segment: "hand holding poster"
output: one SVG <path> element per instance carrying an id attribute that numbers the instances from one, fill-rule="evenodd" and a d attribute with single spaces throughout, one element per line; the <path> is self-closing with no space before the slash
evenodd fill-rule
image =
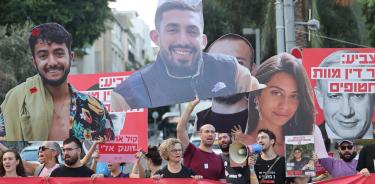
<path id="1" fill-rule="evenodd" d="M 314 148 L 314 135 L 302 135 L 300 136 L 285 136 L 286 164 L 286 169 L 287 177 L 306 176 L 315 176 L 315 161 L 313 160 Z"/>

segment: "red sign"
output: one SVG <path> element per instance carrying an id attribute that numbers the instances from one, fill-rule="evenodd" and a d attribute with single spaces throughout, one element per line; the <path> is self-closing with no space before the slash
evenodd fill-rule
<path id="1" fill-rule="evenodd" d="M 375 48 L 305 48 L 303 51 L 303 64 L 305 67 L 308 75 L 311 80 L 312 88 L 316 87 L 316 79 L 321 79 L 323 80 L 330 79 L 328 83 L 328 90 L 332 93 L 375 93 L 375 81 L 369 81 L 369 79 L 375 79 Z M 328 56 L 332 53 L 339 50 L 345 50 L 354 51 L 357 53 L 345 53 L 341 54 L 339 62 L 340 66 L 336 65 L 328 67 L 319 67 L 320 63 Z M 317 117 L 316 121 L 319 126 L 324 120 L 323 110 L 319 107 L 315 97 L 315 103 L 317 111 Z"/>
<path id="2" fill-rule="evenodd" d="M 134 149 L 138 150 L 142 149 L 147 151 L 148 139 L 147 109 L 135 109 L 125 112 L 111 112 L 110 102 L 111 100 L 111 93 L 114 88 L 125 80 L 133 72 L 121 72 L 117 73 L 87 74 L 69 75 L 68 80 L 77 90 L 95 97 L 99 99 L 104 104 L 111 116 L 114 126 L 116 138 L 114 142 L 110 143 L 102 144 L 99 146 L 100 160 L 105 161 L 111 161 L 125 159 L 121 162 L 130 162 L 134 160 Z M 108 151 L 102 151 L 107 149 Z M 110 144 L 117 143 L 114 145 Z"/>

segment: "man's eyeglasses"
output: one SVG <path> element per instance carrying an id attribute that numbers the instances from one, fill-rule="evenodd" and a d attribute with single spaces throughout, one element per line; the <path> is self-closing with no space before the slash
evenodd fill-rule
<path id="1" fill-rule="evenodd" d="M 348 150 L 352 150 L 353 149 L 353 145 L 350 145 L 346 146 L 340 146 L 341 151 L 342 150 L 346 150 L 348 147 Z"/>
<path id="2" fill-rule="evenodd" d="M 70 152 L 74 150 L 75 149 L 80 149 L 78 148 L 64 148 L 63 147 L 62 152 Z"/>
<path id="3" fill-rule="evenodd" d="M 54 150 L 54 149 L 46 147 L 47 146 L 41 146 L 37 149 L 40 151 L 44 151 L 48 149 L 53 150 Z"/>

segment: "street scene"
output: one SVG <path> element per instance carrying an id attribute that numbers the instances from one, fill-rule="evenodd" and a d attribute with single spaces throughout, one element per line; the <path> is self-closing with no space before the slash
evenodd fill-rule
<path id="1" fill-rule="evenodd" d="M 357 184 L 375 183 L 375 131 L 374 127 L 375 81 L 375 0 L 179 0 L 86 0 L 78 1 L 32 0 L 25 1 L 5 0 L 0 7 L 0 117 L 0 183 L 96 183 L 152 183 L 243 184 L 330 183 Z"/>

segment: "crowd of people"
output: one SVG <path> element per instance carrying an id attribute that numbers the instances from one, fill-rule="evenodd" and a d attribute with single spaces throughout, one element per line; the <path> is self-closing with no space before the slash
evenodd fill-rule
<path id="1" fill-rule="evenodd" d="M 312 169 L 318 162 L 332 178 L 360 174 L 367 176 L 374 172 L 374 145 L 367 145 L 357 154 L 355 141 L 349 138 L 373 138 L 373 131 L 370 127 L 373 111 L 372 94 L 345 94 L 341 96 L 363 102 L 366 119 L 355 124 L 362 127 L 353 131 L 347 129 L 349 123 L 346 119 L 357 120 L 355 110 L 347 104 L 342 105 L 345 112 L 334 113 L 340 118 L 328 119 L 319 127 L 315 124 L 314 91 L 305 69 L 300 60 L 287 53 L 281 53 L 268 58 L 258 67 L 254 67 L 254 50 L 247 38 L 231 33 L 225 34 L 210 45 L 207 53 L 201 51 L 207 46 L 207 37 L 203 32 L 204 26 L 202 8 L 202 4 L 189 5 L 183 1 L 168 0 L 157 8 L 155 22 L 156 29 L 150 32 L 151 39 L 161 48 L 156 62 L 136 72 L 116 88 L 112 94 L 111 101 L 112 109 L 121 111 L 133 108 L 155 107 L 190 101 L 179 119 L 176 129 L 176 137 L 166 139 L 158 146 L 149 146 L 147 151 L 139 150 L 134 156 L 136 160 L 129 173 L 125 173 L 124 167 L 130 163 L 120 162 L 107 162 L 105 172 L 98 170 L 100 155 L 97 151 L 98 144 L 113 140 L 115 136 L 112 120 L 102 102 L 95 98 L 77 91 L 66 81 L 74 55 L 71 50 L 72 40 L 70 33 L 62 26 L 56 23 L 44 23 L 33 28 L 29 40 L 33 64 L 39 73 L 8 92 L 0 110 L 0 133 L 6 141 L 22 141 L 49 140 L 42 143 L 38 150 L 38 163 L 22 160 L 18 152 L 1 145 L 0 177 L 24 177 L 28 176 L 51 177 L 68 177 L 149 178 L 157 180 L 164 178 L 186 178 L 215 180 L 224 183 L 305 183 L 316 180 L 322 176 L 287 177 L 286 173 L 285 136 L 296 135 L 313 135 L 315 147 L 313 156 L 305 157 L 303 148 L 293 147 L 293 156 L 289 157 L 295 170 Z M 200 98 L 212 98 L 212 106 L 197 113 L 195 126 L 200 138 L 199 147 L 191 143 L 187 129 L 192 112 L 200 102 Z M 238 163 L 233 157 L 230 146 L 234 142 L 249 145 L 256 143 L 260 145 L 262 151 L 258 154 L 250 154 L 250 150 L 245 151 L 245 163 Z M 332 137 L 343 138 L 336 142 L 339 158 L 329 157 L 327 151 L 327 139 Z M 326 98 L 338 101 L 340 94 L 328 96 L 320 91 L 327 86 L 320 81 L 315 93 L 324 96 L 319 96 L 319 105 L 323 106 Z M 82 140 L 96 140 L 83 158 Z M 218 141 L 222 154 L 218 155 L 213 151 L 214 141 Z M 336 131 L 336 121 L 345 125 Z M 62 146 L 54 142 L 63 140 Z"/>
<path id="2" fill-rule="evenodd" d="M 29 176 L 50 177 L 90 177 L 94 179 L 98 177 L 113 178 L 151 178 L 157 180 L 163 178 L 181 178 L 208 179 L 220 181 L 226 183 L 306 183 L 320 177 L 300 177 L 286 178 L 285 156 L 276 152 L 275 147 L 278 138 L 270 129 L 261 129 L 257 131 L 256 142 L 262 146 L 261 154 L 248 155 L 245 166 L 233 166 L 228 146 L 234 141 L 232 135 L 225 133 L 216 133 L 215 128 L 209 124 L 202 126 L 200 132 L 201 144 L 197 147 L 185 140 L 186 132 L 183 118 L 178 125 L 181 130 L 177 132 L 178 138 L 169 138 L 163 141 L 159 146 L 149 146 L 147 151 L 139 151 L 134 155 L 136 159 L 129 174 L 124 172 L 125 165 L 130 166 L 130 163 L 106 163 L 108 172 L 104 173 L 96 169 L 96 165 L 100 156 L 97 152 L 97 143 L 105 143 L 104 139 L 94 141 L 90 149 L 82 156 L 83 150 L 81 141 L 73 137 L 63 141 L 62 147 L 56 142 L 46 141 L 41 144 L 38 150 L 38 163 L 23 160 L 16 150 L 9 149 L 1 143 L 0 177 L 25 177 Z M 330 177 L 334 178 L 359 174 L 367 176 L 374 171 L 374 165 L 369 162 L 374 160 L 373 151 L 374 145 L 368 145 L 362 148 L 358 158 L 356 143 L 350 140 L 338 140 L 336 146 L 340 158 L 329 157 L 320 159 L 316 156 L 309 158 L 303 157 L 301 149 L 297 147 L 293 151 L 293 161 L 299 169 L 306 167 L 313 167 L 318 163 L 325 168 Z M 212 150 L 215 139 L 218 139 L 222 153 L 217 156 Z M 59 157 L 63 158 L 63 163 L 59 163 Z M 142 160 L 147 163 L 142 165 Z M 189 110 L 185 113 L 189 115 Z"/>

